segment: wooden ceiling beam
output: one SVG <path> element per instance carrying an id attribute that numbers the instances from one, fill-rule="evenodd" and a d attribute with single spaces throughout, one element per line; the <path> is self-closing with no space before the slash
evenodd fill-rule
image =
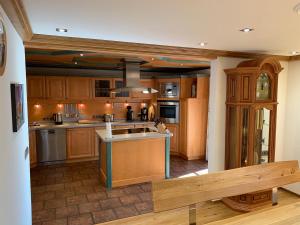
<path id="1" fill-rule="evenodd" d="M 10 20 L 19 34 L 23 40 L 24 41 L 28 41 L 32 39 L 33 33 L 30 23 L 22 2 L 21 0 L 0 0 L 0 3 Z"/>
<path id="2" fill-rule="evenodd" d="M 288 56 L 271 55 L 251 53 L 227 51 L 204 49 L 181 47 L 146 44 L 112 41 L 91 39 L 70 37 L 56 36 L 34 34 L 31 40 L 24 42 L 26 48 L 48 49 L 63 50 L 87 51 L 109 55 L 117 56 L 139 57 L 143 56 L 152 57 L 165 57 L 187 59 L 192 60 L 194 59 L 206 61 L 210 61 L 219 57 L 253 58 L 257 58 L 267 56 L 273 56 L 281 60 L 289 60 Z"/>

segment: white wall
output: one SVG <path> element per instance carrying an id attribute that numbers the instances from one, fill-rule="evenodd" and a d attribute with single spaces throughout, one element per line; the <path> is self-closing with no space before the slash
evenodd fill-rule
<path id="1" fill-rule="evenodd" d="M 224 170 L 225 154 L 225 131 L 226 109 L 226 75 L 223 69 L 233 68 L 237 66 L 239 62 L 240 62 L 246 59 L 219 57 L 211 62 L 210 88 L 209 99 L 208 129 L 207 145 L 208 165 L 208 171 L 211 172 L 217 171 Z"/>
<path id="2" fill-rule="evenodd" d="M 10 83 L 14 82 L 19 83 L 26 84 L 25 71 L 25 55 L 22 41 L 5 14 L 5 13 L 0 5 L 0 12 L 4 19 L 7 35 L 7 45 L 8 54 L 6 68 L 4 76 L 0 77 L 0 225 L 31 225 L 31 206 L 30 183 L 29 157 L 25 158 L 25 150 L 28 145 L 27 102 L 25 105 L 25 116 L 26 120 L 25 123 L 17 133 L 12 132 L 11 104 L 10 95 Z"/>
<path id="3" fill-rule="evenodd" d="M 280 160 L 300 160 L 300 115 L 299 117 L 300 109 L 300 61 L 291 61 L 288 65 L 288 73 L 286 91 L 286 104 L 285 115 L 281 117 L 285 123 L 284 132 L 282 132 L 283 138 L 284 138 L 282 147 Z M 300 194 L 300 183 L 288 186 L 288 189 L 297 193 Z"/>

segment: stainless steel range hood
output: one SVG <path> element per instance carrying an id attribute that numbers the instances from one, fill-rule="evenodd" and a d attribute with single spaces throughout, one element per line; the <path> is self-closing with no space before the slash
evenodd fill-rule
<path id="1" fill-rule="evenodd" d="M 140 92 L 146 94 L 152 93 L 156 93 L 158 92 L 157 90 L 150 87 L 143 87 L 140 83 L 140 62 L 130 61 L 125 61 L 124 64 L 123 76 L 124 82 L 124 86 L 123 88 L 119 88 L 113 89 L 111 91 L 112 93 L 129 92 Z"/>

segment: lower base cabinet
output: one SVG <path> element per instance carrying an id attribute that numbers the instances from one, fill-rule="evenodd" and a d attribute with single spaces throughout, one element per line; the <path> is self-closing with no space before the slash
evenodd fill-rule
<path id="1" fill-rule="evenodd" d="M 33 130 L 29 132 L 29 151 L 30 163 L 30 167 L 32 167 L 36 166 L 37 162 L 37 158 L 36 145 L 36 131 Z"/>
<path id="2" fill-rule="evenodd" d="M 175 155 L 179 155 L 178 140 L 179 126 L 176 124 L 166 124 L 166 125 L 169 130 L 173 135 L 170 139 L 170 150 L 171 154 Z"/>
<path id="3" fill-rule="evenodd" d="M 94 128 L 76 128 L 74 129 L 67 129 L 67 159 L 77 159 L 82 158 L 93 157 L 95 156 L 95 152 L 94 143 L 95 143 Z"/>

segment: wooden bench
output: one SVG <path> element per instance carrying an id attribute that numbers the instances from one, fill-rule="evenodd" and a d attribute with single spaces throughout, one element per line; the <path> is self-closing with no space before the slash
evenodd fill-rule
<path id="1" fill-rule="evenodd" d="M 246 167 L 202 175 L 197 177 L 179 178 L 155 182 L 152 185 L 154 212 L 134 217 L 103 223 L 107 225 L 122 224 L 129 225 L 171 225 L 196 224 L 196 204 L 206 201 L 220 199 L 227 197 L 249 193 L 269 189 L 273 189 L 273 204 L 277 204 L 277 188 L 288 184 L 295 183 L 300 181 L 300 174 L 298 161 L 286 161 L 284 162 L 279 162 Z"/>

